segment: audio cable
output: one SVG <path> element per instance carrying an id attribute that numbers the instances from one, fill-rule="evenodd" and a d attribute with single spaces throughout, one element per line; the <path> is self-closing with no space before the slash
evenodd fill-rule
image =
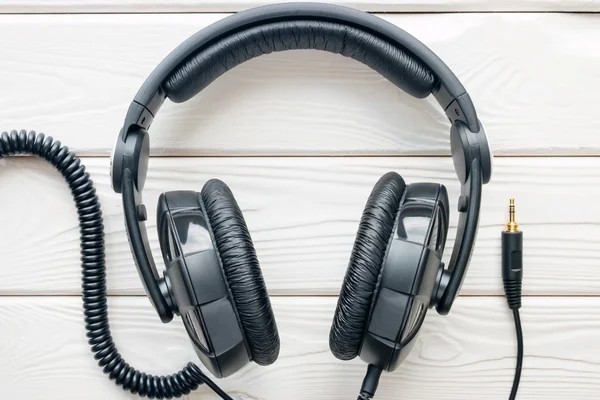
<path id="1" fill-rule="evenodd" d="M 79 217 L 82 284 L 82 291 L 85 325 L 89 344 L 99 365 L 107 375 L 125 390 L 152 399 L 168 399 L 181 397 L 198 388 L 200 384 L 205 384 L 224 400 L 233 400 L 200 370 L 196 364 L 189 362 L 180 372 L 167 376 L 157 376 L 144 373 L 130 366 L 119 353 L 113 340 L 108 321 L 106 282 L 104 231 L 101 207 L 93 182 L 79 158 L 59 141 L 55 141 L 52 137 L 21 130 L 22 131 L 3 132 L 0 136 L 0 158 L 20 154 L 34 155 L 46 160 L 60 172 L 70 187 Z"/>
<path id="2" fill-rule="evenodd" d="M 523 233 L 519 230 L 519 226 L 515 217 L 515 200 L 511 198 L 509 204 L 509 220 L 506 225 L 506 229 L 502 232 L 502 272 L 504 289 L 509 309 L 513 310 L 517 341 L 517 356 L 515 374 L 509 400 L 515 400 L 516 398 L 521 376 L 524 352 L 523 335 L 519 310 L 521 307 L 522 289 L 523 267 Z"/>

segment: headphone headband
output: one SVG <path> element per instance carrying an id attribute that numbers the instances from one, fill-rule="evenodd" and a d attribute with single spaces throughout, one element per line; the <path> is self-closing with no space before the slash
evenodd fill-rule
<path id="1" fill-rule="evenodd" d="M 170 53 L 155 69 L 140 88 L 129 108 L 122 131 L 123 139 L 136 126 L 147 130 L 167 96 L 163 86 L 167 79 L 191 57 L 203 51 L 207 46 L 237 32 L 275 22 L 309 20 L 342 24 L 375 36 L 405 52 L 416 62 L 423 64 L 431 72 L 438 82 L 433 89 L 432 93 L 452 123 L 459 121 L 465 122 L 471 132 L 478 132 L 480 128 L 474 106 L 466 90 L 454 74 L 442 60 L 427 47 L 411 35 L 394 25 L 373 15 L 342 6 L 317 3 L 286 3 L 259 7 L 231 15 L 211 25 L 190 37 Z"/>

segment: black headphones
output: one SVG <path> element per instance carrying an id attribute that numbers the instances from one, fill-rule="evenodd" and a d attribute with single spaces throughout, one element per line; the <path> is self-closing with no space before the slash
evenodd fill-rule
<path id="1" fill-rule="evenodd" d="M 453 73 L 431 50 L 401 29 L 373 15 L 348 8 L 326 4 L 288 3 L 261 7 L 238 13 L 217 22 L 190 37 L 163 60 L 145 82 L 131 103 L 113 152 L 111 168 L 113 190 L 122 194 L 127 232 L 138 270 L 148 296 L 163 322 L 171 321 L 174 314 L 181 315 L 196 352 L 204 365 L 217 377 L 228 377 L 250 361 L 263 365 L 272 364 L 278 356 L 280 344 L 275 319 L 250 235 L 240 209 L 227 185 L 219 180 L 209 180 L 200 191 L 175 191 L 162 194 L 158 200 L 157 225 L 166 270 L 160 278 L 152 257 L 145 226 L 147 215 L 141 194 L 146 177 L 149 157 L 149 128 L 166 97 L 175 102 L 187 101 L 228 70 L 259 55 L 291 49 L 317 49 L 345 55 L 368 65 L 407 93 L 419 98 L 433 94 L 451 122 L 450 142 L 454 166 L 462 188 L 458 203 L 459 219 L 453 251 L 447 269 L 441 261 L 449 225 L 449 203 L 446 187 L 435 183 L 415 183 L 407 185 L 399 174 L 390 171 L 378 181 L 367 201 L 337 305 L 329 340 L 331 350 L 338 359 L 349 360 L 357 356 L 378 370 L 394 371 L 413 346 L 428 308 L 436 307 L 437 312 L 445 315 L 450 311 L 466 273 L 476 238 L 483 183 L 489 183 L 492 171 L 492 155 L 485 133 L 468 93 Z"/>

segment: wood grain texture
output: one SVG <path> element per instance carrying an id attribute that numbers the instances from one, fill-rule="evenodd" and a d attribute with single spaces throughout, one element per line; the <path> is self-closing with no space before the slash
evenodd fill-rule
<path id="1" fill-rule="evenodd" d="M 152 127 L 152 152 L 157 155 L 373 155 L 449 155 L 449 125 L 439 106 L 431 99 L 424 101 L 409 97 L 362 64 L 328 53 L 296 51 L 259 57 L 222 76 L 199 96 L 184 105 L 166 104 Z M 597 116 L 597 93 L 592 88 L 600 87 L 600 14 L 525 14 L 392 14 L 383 17 L 405 29 L 433 49 L 457 74 L 471 94 L 497 155 L 600 155 L 600 120 Z M 225 15 L 221 14 L 118 15 L 0 15 L 0 86 L 6 94 L 0 101 L 3 112 L 2 129 L 22 128 L 37 129 L 58 136 L 81 155 L 109 155 L 129 103 L 144 80 L 160 60 L 188 36 Z"/>
<path id="2" fill-rule="evenodd" d="M 117 13 L 200 12 L 234 12 L 266 4 L 308 0 L 281 0 L 277 1 L 245 0 L 91 0 L 1 0 L 0 5 L 0 13 L 105 13 L 112 12 Z M 329 2 L 373 12 L 463 12 L 486 11 L 532 11 L 537 12 L 560 11 L 600 11 L 600 2 L 596 0 L 400 0 L 332 0 Z"/>
<path id="3" fill-rule="evenodd" d="M 516 348 L 512 318 L 503 298 L 460 298 L 447 318 L 430 312 L 413 351 L 397 371 L 382 376 L 376 400 L 406 399 L 433 400 L 467 399 L 506 400 L 514 371 Z M 0 375 L 0 388 L 4 399 L 53 400 L 90 399 L 135 399 L 114 386 L 95 364 L 86 341 L 79 298 L 0 298 L 0 324 L 2 328 Z M 274 298 L 273 304 L 282 341 L 280 357 L 271 367 L 249 366 L 228 379 L 218 382 L 237 400 L 314 399 L 350 399 L 356 397 L 366 366 L 358 360 L 343 362 L 336 360 L 328 350 L 328 335 L 336 298 Z M 600 391 L 600 346 L 597 339 L 600 328 L 600 298 L 526 298 L 522 312 L 526 340 L 524 370 L 518 399 L 527 400 L 596 400 Z M 109 298 L 109 308 L 115 340 L 126 360 L 144 371 L 162 374 L 172 373 L 189 361 L 196 361 L 184 329 L 179 320 L 167 325 L 160 323 L 146 298 Z M 186 399 L 217 399 L 213 394 L 200 389 Z"/>
<path id="4" fill-rule="evenodd" d="M 159 193 L 170 190 L 200 190 L 207 179 L 218 177 L 230 185 L 243 211 L 255 244 L 268 286 L 272 294 L 337 295 L 340 287 L 365 202 L 376 181 L 386 172 L 394 170 L 402 174 L 407 182 L 429 181 L 444 183 L 449 190 L 451 202 L 451 229 L 444 260 L 449 260 L 457 220 L 456 205 L 459 189 L 450 158 L 347 158 L 152 158 L 144 195 L 149 217 L 149 234 L 155 257 L 162 270 L 162 260 L 155 230 L 155 206 Z M 500 233 L 507 219 L 508 198 L 516 197 L 518 220 L 526 233 L 525 272 L 525 293 L 535 295 L 554 294 L 569 295 L 600 294 L 600 211 L 595 201 L 600 195 L 600 158 L 496 158 L 493 180 L 484 190 L 479 236 L 462 294 L 501 294 Z M 79 294 L 80 288 L 77 216 L 69 192 L 60 175 L 44 162 L 31 158 L 0 159 L 0 210 L 1 230 L 0 294 Z M 96 184 L 103 207 L 106 230 L 108 283 L 111 294 L 143 294 L 132 259 L 124 228 L 121 198 L 110 189 L 108 159 L 89 158 L 84 160 Z"/>

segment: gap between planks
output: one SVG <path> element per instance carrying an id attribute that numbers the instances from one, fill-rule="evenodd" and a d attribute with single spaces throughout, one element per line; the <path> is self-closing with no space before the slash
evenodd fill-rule
<path id="1" fill-rule="evenodd" d="M 151 155 L 150 158 L 155 159 L 222 159 L 257 159 L 261 158 L 274 159 L 296 159 L 319 158 L 325 159 L 330 158 L 358 158 L 356 159 L 374 158 L 451 158 L 453 155 L 433 154 L 420 154 L 418 153 L 410 154 L 324 154 L 314 153 L 316 154 L 284 154 L 280 155 L 274 154 L 242 154 L 238 155 L 234 154 L 228 155 L 184 155 L 173 154 L 161 155 Z M 594 159 L 600 157 L 600 147 L 597 154 L 573 154 L 569 155 L 551 154 L 547 155 L 541 154 L 520 154 L 512 155 L 506 154 L 494 155 L 494 159 L 540 159 L 565 158 Z M 76 154 L 76 156 L 83 160 L 88 159 L 109 159 L 113 156 L 99 155 Z M 21 154 L 16 154 L 9 157 L 37 157 L 31 155 Z"/>
<path id="2" fill-rule="evenodd" d="M 247 9 L 272 3 L 298 1 L 294 0 L 265 1 L 247 0 L 228 1 L 186 0 L 173 1 L 159 0 L 133 1 L 129 0 L 116 1 L 102 0 L 72 0 L 67 2 L 60 0 L 22 0 L 18 1 L 4 0 L 0 8 L 0 14 L 39 14 L 43 13 L 54 14 L 146 14 L 201 13 L 205 14 L 238 12 Z M 596 0 L 566 0 L 562 1 L 550 0 L 452 0 L 417 0 L 395 1 L 386 0 L 382 1 L 366 0 L 361 1 L 341 0 L 330 0 L 329 2 L 354 8 L 367 12 L 404 13 L 470 13 L 475 12 L 482 13 L 505 12 L 513 13 L 578 12 L 589 12 L 600 11 L 600 2 Z"/>
<path id="3" fill-rule="evenodd" d="M 81 298 L 83 295 L 67 294 L 39 294 L 35 295 L 29 294 L 0 294 L 0 298 L 55 298 Z M 600 298 L 600 294 L 553 294 L 523 294 L 522 297 L 533 298 Z M 339 295 L 327 294 L 320 295 L 308 294 L 275 294 L 268 297 L 273 298 L 337 298 Z M 504 295 L 491 294 L 487 295 L 475 294 L 460 294 L 459 298 L 504 298 Z M 146 295 L 123 293 L 125 294 L 107 294 L 106 298 L 146 298 Z"/>
<path id="4" fill-rule="evenodd" d="M 386 11 L 378 10 L 365 12 L 372 14 L 383 14 L 391 16 L 398 15 L 426 15 L 449 14 L 473 15 L 482 14 L 533 14 L 600 14 L 600 4 L 597 9 L 591 10 L 545 10 L 541 11 L 529 10 L 479 10 L 458 11 L 446 10 L 434 11 L 430 10 L 424 11 Z M 50 11 L 26 13 L 28 12 L 17 12 L 3 11 L 0 4 L 0 16 L 19 16 L 40 15 L 67 16 L 71 15 L 76 16 L 95 15 L 99 16 L 124 15 L 133 16 L 154 15 L 158 16 L 163 15 L 211 15 L 234 14 L 240 11 L 233 12 L 225 10 L 219 11 L 174 11 L 152 12 L 128 11 L 118 12 L 120 11 L 108 12 L 52 12 Z"/>

